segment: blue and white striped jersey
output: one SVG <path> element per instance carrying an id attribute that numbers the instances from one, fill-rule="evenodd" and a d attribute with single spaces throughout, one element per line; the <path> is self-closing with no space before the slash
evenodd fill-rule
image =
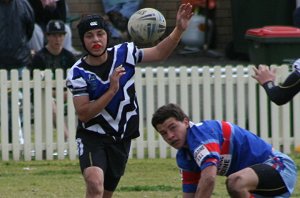
<path id="1" fill-rule="evenodd" d="M 93 66 L 89 65 L 85 62 L 84 57 L 77 61 L 68 72 L 66 83 L 73 95 L 73 97 L 87 95 L 89 96 L 90 101 L 96 100 L 104 94 L 110 87 L 110 78 L 115 68 L 121 65 L 125 68 L 126 74 L 120 78 L 120 88 L 114 97 L 106 107 L 101 112 L 88 122 L 84 123 L 80 121 L 78 123 L 78 129 L 83 129 L 101 134 L 106 134 L 126 139 L 129 138 L 134 138 L 139 136 L 139 124 L 138 106 L 135 89 L 134 79 L 135 69 L 135 65 L 141 61 L 143 57 L 143 50 L 139 49 L 132 43 L 127 43 L 127 42 L 107 49 L 108 51 L 108 58 L 106 62 L 98 66 Z"/>

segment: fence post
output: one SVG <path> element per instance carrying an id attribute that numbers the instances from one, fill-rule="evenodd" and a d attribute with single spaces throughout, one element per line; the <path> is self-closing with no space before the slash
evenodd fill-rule
<path id="1" fill-rule="evenodd" d="M 166 103 L 166 94 L 165 81 L 165 77 L 164 68 L 162 67 L 158 67 L 157 70 L 157 102 L 158 108 Z M 167 156 L 167 145 L 161 136 L 160 135 L 158 136 L 159 142 L 159 154 L 160 158 L 166 158 Z"/>
<path id="2" fill-rule="evenodd" d="M 212 119 L 212 105 L 211 86 L 211 82 L 210 69 L 208 66 L 204 66 L 203 69 L 203 80 L 202 84 L 203 88 L 203 119 Z"/>
<path id="3" fill-rule="evenodd" d="M 23 147 L 24 151 L 24 157 L 25 161 L 30 161 L 31 159 L 32 144 L 31 137 L 31 105 L 30 86 L 30 74 L 29 70 L 25 69 L 23 70 L 22 79 L 22 84 L 23 104 L 22 108 L 23 114 L 23 123 L 24 143 Z"/>
<path id="4" fill-rule="evenodd" d="M 1 123 L 1 146 L 2 160 L 7 161 L 9 160 L 9 152 L 8 133 L 8 108 L 8 87 L 7 70 L 0 70 L 0 84 L 1 82 L 0 91 L 0 97 L 1 95 L 0 103 L 1 109 L 0 113 Z"/>
<path id="5" fill-rule="evenodd" d="M 33 75 L 34 85 L 33 89 L 34 99 L 34 129 L 35 135 L 34 133 L 35 146 L 34 151 L 36 160 L 42 160 L 43 158 L 43 138 L 42 133 L 45 128 L 44 127 L 43 123 L 44 119 L 44 115 L 42 114 L 44 105 L 42 105 L 42 95 L 42 80 L 41 71 L 39 70 L 34 70 Z"/>
<path id="6" fill-rule="evenodd" d="M 145 101 L 143 99 L 143 91 L 144 83 L 145 83 L 143 80 L 141 68 L 136 68 L 135 73 L 135 86 L 138 104 L 139 104 L 139 118 L 140 122 L 139 125 L 140 137 L 139 137 L 135 140 L 134 140 L 136 143 L 136 148 L 137 158 L 139 159 L 143 159 L 144 157 L 144 153 L 145 146 L 144 140 L 145 124 L 144 117 L 145 119 L 144 111 L 145 113 L 144 106 Z"/>
<path id="7" fill-rule="evenodd" d="M 148 145 L 148 157 L 151 158 L 155 158 L 156 154 L 155 152 L 156 148 L 155 141 L 155 137 L 153 128 L 151 124 L 151 115 L 153 114 L 154 110 L 154 95 L 155 97 L 154 91 L 153 72 L 152 68 L 150 67 L 146 67 L 146 77 L 145 75 L 146 81 L 146 99 L 145 97 L 147 103 L 146 108 L 147 115 L 146 122 L 147 137 Z"/>
<path id="8" fill-rule="evenodd" d="M 65 135 L 64 137 L 65 127 L 64 108 L 64 89 L 63 74 L 63 70 L 58 68 L 55 72 L 55 99 L 54 97 L 56 108 L 56 116 L 57 117 L 53 116 L 53 120 L 56 124 L 56 132 L 57 136 L 56 138 L 58 159 L 64 159 L 65 141 Z"/>
<path id="9" fill-rule="evenodd" d="M 222 77 L 221 68 L 220 66 L 216 66 L 215 68 L 214 66 L 214 82 L 213 80 L 214 88 L 214 98 L 213 102 L 214 106 L 214 112 L 215 116 L 214 118 L 218 120 L 224 120 L 224 107 L 223 102 L 224 98 L 223 91 L 224 88 L 223 87 L 224 81 Z"/>
<path id="10" fill-rule="evenodd" d="M 18 70 L 13 69 L 15 70 L 11 70 L 11 105 L 11 111 L 12 131 L 12 139 L 13 155 L 13 159 L 16 161 L 20 160 L 20 150 L 21 152 L 20 145 L 20 141 L 22 137 L 23 140 L 22 133 L 20 115 L 20 103 L 19 105 L 20 99 L 20 92 L 18 83 L 19 79 Z"/>
<path id="11" fill-rule="evenodd" d="M 246 111 L 245 104 L 246 106 L 245 99 L 245 82 L 244 71 L 244 67 L 242 66 L 237 66 L 236 82 L 237 90 L 236 96 L 237 106 L 237 124 L 241 127 L 245 128 L 246 127 L 246 123 L 245 119 L 246 115 Z"/>

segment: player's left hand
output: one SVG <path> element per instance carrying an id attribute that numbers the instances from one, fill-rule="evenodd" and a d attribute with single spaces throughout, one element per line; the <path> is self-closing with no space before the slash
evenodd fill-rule
<path id="1" fill-rule="evenodd" d="M 113 72 L 113 73 L 110 78 L 110 85 L 109 90 L 113 91 L 113 93 L 116 93 L 118 91 L 119 87 L 119 80 L 121 77 L 122 76 L 126 73 L 125 68 L 121 65 L 117 67 Z"/>
<path id="2" fill-rule="evenodd" d="M 192 5 L 189 3 L 185 4 L 181 4 L 178 10 L 176 20 L 176 27 L 180 30 L 182 31 L 186 30 L 189 24 L 189 22 L 194 13 L 192 11 Z"/>
<path id="3" fill-rule="evenodd" d="M 258 69 L 255 67 L 253 67 L 253 70 L 255 74 L 251 76 L 255 79 L 262 85 L 267 82 L 272 81 L 274 82 L 275 78 L 276 69 L 275 68 L 271 68 L 271 70 L 268 66 L 264 65 L 260 65 L 259 64 Z"/>

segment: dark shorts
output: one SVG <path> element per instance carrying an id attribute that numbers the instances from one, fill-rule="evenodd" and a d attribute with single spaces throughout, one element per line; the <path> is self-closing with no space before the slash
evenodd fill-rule
<path id="1" fill-rule="evenodd" d="M 269 196 L 271 197 L 283 194 L 283 193 L 288 192 L 288 190 L 281 176 L 278 172 L 277 170 L 270 166 L 265 164 L 257 164 L 250 167 L 254 170 L 257 175 L 259 179 L 259 182 L 256 190 L 251 192 L 253 193 L 264 196 Z"/>
<path id="2" fill-rule="evenodd" d="M 77 140 L 76 138 L 78 148 L 79 160 L 82 173 L 86 167 L 96 166 L 102 169 L 104 173 L 104 189 L 110 191 L 114 191 L 119 183 L 121 177 L 124 173 L 130 149 L 131 144 L 131 140 L 125 140 L 117 141 L 111 137 L 107 136 L 102 136 L 95 134 L 88 134 L 89 132 L 85 132 L 85 134 L 77 135 Z"/>

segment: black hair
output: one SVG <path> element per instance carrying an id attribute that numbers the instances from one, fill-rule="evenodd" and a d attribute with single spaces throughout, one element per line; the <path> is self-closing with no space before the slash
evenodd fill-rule
<path id="1" fill-rule="evenodd" d="M 188 117 L 184 112 L 178 105 L 171 103 L 166 105 L 165 105 L 157 109 L 155 113 L 153 114 L 152 119 L 152 125 L 156 130 L 156 126 L 159 124 L 161 124 L 166 120 L 172 117 L 179 121 L 183 121 L 185 118 L 189 118 Z"/>

